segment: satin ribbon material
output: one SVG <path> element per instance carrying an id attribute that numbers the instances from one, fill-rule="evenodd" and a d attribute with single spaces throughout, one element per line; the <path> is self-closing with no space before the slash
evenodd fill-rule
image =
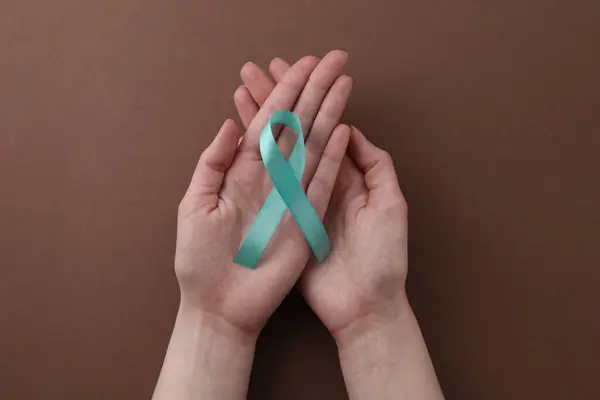
<path id="1" fill-rule="evenodd" d="M 306 195 L 300 183 L 306 165 L 306 152 L 301 124 L 299 118 L 291 111 L 281 110 L 274 113 L 261 133 L 260 140 L 260 150 L 263 162 L 273 183 L 274 187 L 264 204 L 239 250 L 234 261 L 241 265 L 254 269 L 288 208 L 302 231 L 318 262 L 322 261 L 331 250 L 330 240 L 319 216 Z M 298 139 L 287 162 L 277 144 L 271 128 L 271 124 L 281 124 L 294 130 L 298 135 Z"/>

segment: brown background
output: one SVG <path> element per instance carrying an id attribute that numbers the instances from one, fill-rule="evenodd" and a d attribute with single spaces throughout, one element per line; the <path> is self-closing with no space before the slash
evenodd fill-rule
<path id="1" fill-rule="evenodd" d="M 249 59 L 264 65 L 277 54 L 292 61 L 306 54 L 322 55 L 332 47 L 348 50 L 356 88 L 345 117 L 393 154 L 410 210 L 410 295 L 448 399 L 599 399 L 600 320 L 598 288 L 600 284 L 600 77 L 600 2 L 594 1 L 545 0 L 474 1 L 470 0 L 345 1 L 69 0 L 43 1 L 0 0 L 0 399 L 148 399 L 151 395 L 174 319 L 179 295 L 172 270 L 176 209 L 198 157 L 226 116 L 234 116 L 232 93 L 239 83 L 238 69 Z M 254 399 L 346 399 L 333 341 L 296 293 L 276 313 L 259 341 L 249 398 Z"/>

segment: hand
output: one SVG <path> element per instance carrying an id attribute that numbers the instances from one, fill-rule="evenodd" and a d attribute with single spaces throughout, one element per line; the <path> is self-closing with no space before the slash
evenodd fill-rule
<path id="1" fill-rule="evenodd" d="M 189 188 L 180 204 L 179 213 L 175 268 L 181 289 L 182 303 L 227 323 L 236 330 L 255 338 L 267 319 L 294 285 L 304 268 L 311 253 L 302 233 L 289 213 L 283 219 L 256 269 L 252 270 L 235 264 L 233 260 L 247 231 L 248 231 L 272 186 L 259 152 L 259 136 L 272 113 L 280 109 L 293 109 L 300 119 L 306 135 L 307 161 L 302 184 L 319 215 L 324 216 L 349 138 L 349 127 L 338 124 L 338 105 L 346 102 L 349 92 L 349 80 L 341 74 L 347 62 L 346 52 L 332 51 L 320 61 L 314 57 L 305 57 L 292 66 L 284 78 L 265 96 L 261 98 L 261 109 L 254 112 L 251 119 L 244 118 L 247 131 L 239 145 L 240 133 L 234 122 L 226 121 L 214 141 L 201 156 Z M 254 78 L 246 73 L 245 78 L 250 81 Z"/>
<path id="2" fill-rule="evenodd" d="M 350 136 L 350 128 L 337 123 L 349 95 L 351 81 L 341 73 L 347 62 L 347 54 L 333 50 L 320 61 L 314 57 L 305 57 L 291 67 L 285 77 L 261 100 L 261 110 L 255 109 L 251 118 L 245 118 L 246 133 L 242 139 L 234 121 L 227 120 L 214 140 L 201 156 L 188 190 L 179 207 L 175 268 L 181 291 L 181 303 L 163 366 L 154 394 L 154 399 L 245 399 L 256 338 L 264 323 L 297 281 L 311 254 L 303 234 L 289 213 L 285 215 L 255 270 L 235 264 L 234 257 L 272 186 L 260 156 L 259 139 L 262 129 L 276 110 L 292 108 L 300 119 L 306 136 L 307 161 L 301 184 L 318 214 L 324 216 Z M 282 143 L 284 153 L 291 150 L 291 143 Z M 279 137 L 290 138 L 285 129 Z M 253 76 L 246 74 L 246 79 L 252 80 Z"/>
<path id="3" fill-rule="evenodd" d="M 327 259 L 319 265 L 311 264 L 304 272 L 301 279 L 301 290 L 310 306 L 337 339 L 349 327 L 357 328 L 363 322 L 394 317 L 406 306 L 405 285 L 407 270 L 407 207 L 399 187 L 391 157 L 387 153 L 371 144 L 358 129 L 353 127 L 348 150 L 349 156 L 344 158 L 325 219 L 325 223 L 332 242 L 332 251 Z M 241 74 L 245 85 L 235 93 L 234 98 L 239 113 L 244 123 L 251 121 L 274 85 L 264 72 L 254 65 L 245 65 Z M 269 67 L 276 82 L 286 78 L 290 66 L 282 59 L 274 59 Z M 342 106 L 335 110 L 343 110 Z"/>
<path id="4" fill-rule="evenodd" d="M 312 264 L 302 273 L 301 289 L 308 303 L 335 337 L 349 397 L 354 400 L 369 399 L 409 399 L 435 400 L 444 399 L 416 319 L 406 299 L 405 286 L 407 271 L 407 206 L 400 190 L 391 157 L 368 141 L 358 129 L 352 127 L 347 157 L 343 159 L 324 223 L 332 241 L 332 251 L 327 259 L 319 265 Z M 244 121 L 250 120 L 273 86 L 268 77 L 254 66 L 247 66 L 241 71 L 245 86 L 238 90 L 234 96 L 238 111 Z M 282 59 L 274 59 L 269 67 L 276 82 L 287 77 L 289 66 Z M 250 74 L 261 79 L 244 79 Z"/>

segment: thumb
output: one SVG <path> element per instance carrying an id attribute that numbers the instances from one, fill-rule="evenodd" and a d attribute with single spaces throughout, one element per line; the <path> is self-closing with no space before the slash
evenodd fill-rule
<path id="1" fill-rule="evenodd" d="M 190 185 L 188 189 L 188 194 L 200 200 L 203 206 L 216 207 L 218 203 L 218 195 L 222 185 L 226 172 L 231 165 L 236 154 L 240 135 L 240 131 L 236 124 L 233 120 L 227 119 L 212 142 L 201 155 L 199 161 L 192 177 Z"/>
<path id="2" fill-rule="evenodd" d="M 351 131 L 350 142 L 348 148 L 348 152 L 355 164 L 364 175 L 365 184 L 369 192 L 369 201 L 379 205 L 389 203 L 390 200 L 400 200 L 404 201 L 399 185 L 391 156 L 385 151 L 380 149 L 370 142 L 357 128 L 353 126 Z"/>

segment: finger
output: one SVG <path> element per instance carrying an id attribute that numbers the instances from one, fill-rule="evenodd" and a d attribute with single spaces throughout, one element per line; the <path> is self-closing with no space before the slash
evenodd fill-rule
<path id="1" fill-rule="evenodd" d="M 283 77 L 287 71 L 290 67 L 290 64 L 286 61 L 280 58 L 276 58 L 271 61 L 269 66 L 269 70 L 271 74 L 275 81 L 275 82 L 279 82 Z"/>
<path id="2" fill-rule="evenodd" d="M 350 127 L 340 124 L 334 129 L 328 142 L 312 179 L 308 187 L 307 194 L 319 216 L 323 219 L 329 203 L 336 181 L 350 138 Z"/>
<path id="3" fill-rule="evenodd" d="M 249 126 L 244 139 L 240 146 L 240 151 L 247 153 L 252 153 L 255 157 L 260 158 L 259 147 L 259 140 L 261 131 L 273 113 L 278 110 L 285 109 L 289 110 L 293 107 L 305 86 L 311 74 L 318 63 L 318 58 L 311 56 L 303 57 L 303 58 L 291 67 L 284 77 L 277 85 L 271 94 L 267 99 L 256 116 L 252 121 Z"/>
<path id="4" fill-rule="evenodd" d="M 272 90 L 274 86 L 266 74 L 262 72 L 259 74 L 255 74 L 255 79 L 249 80 L 247 83 L 250 95 L 259 94 L 257 98 L 253 96 L 253 100 L 257 107 L 249 121 L 258 113 L 258 109 L 262 106 L 264 102 L 263 98 L 267 99 L 264 95 L 267 90 Z M 273 129 L 273 133 L 283 153 L 287 157 L 291 153 L 297 138 L 296 134 L 291 134 L 291 132 L 281 135 L 281 128 Z M 290 65 L 286 62 L 279 58 L 272 60 L 269 67 L 272 73 L 275 72 L 275 78 L 276 82 L 280 82 L 285 74 L 290 69 Z"/>
<path id="5" fill-rule="evenodd" d="M 369 204 L 373 201 L 376 203 L 384 204 L 391 199 L 403 199 L 399 185 L 391 156 L 386 152 L 378 148 L 367 139 L 356 127 L 352 127 L 348 152 L 350 156 L 356 165 L 363 173 L 365 184 L 369 192 Z"/>
<path id="6" fill-rule="evenodd" d="M 348 101 L 353 83 L 352 78 L 346 75 L 338 77 L 327 94 L 321 105 L 316 116 L 311 130 L 307 136 L 306 142 L 307 156 L 307 166 L 304 173 L 303 180 L 304 187 L 311 180 L 323 152 L 328 142 L 330 134 L 338 124 Z"/>
<path id="7" fill-rule="evenodd" d="M 306 133 L 305 140 L 309 138 L 312 125 L 321 105 L 329 90 L 335 81 L 342 73 L 348 59 L 347 53 L 339 50 L 335 50 L 328 53 L 321 61 L 312 73 L 293 110 L 300 120 L 304 132 Z M 284 128 L 278 136 L 278 143 L 283 154 L 290 154 L 294 146 L 296 134 L 290 128 Z M 302 180 L 303 188 L 305 188 L 316 168 L 319 161 L 318 157 L 310 156 L 310 158 L 307 153 L 306 171 L 310 171 L 310 175 Z M 333 129 L 333 127 L 328 132 L 324 132 L 322 138 L 326 144 Z M 290 69 L 284 76 L 282 82 L 286 80 L 292 69 Z"/>
<path id="8" fill-rule="evenodd" d="M 235 91 L 234 96 L 234 102 L 244 128 L 248 128 L 253 118 L 255 117 L 259 110 L 259 107 L 256 103 L 248 89 L 242 85 Z"/>
<path id="9" fill-rule="evenodd" d="M 236 124 L 233 120 L 228 119 L 221 128 L 213 141 L 201 155 L 188 189 L 188 194 L 192 195 L 199 198 L 203 205 L 216 207 L 218 202 L 218 195 L 222 185 L 224 177 L 232 162 L 236 153 L 240 131 Z"/>
<path id="10" fill-rule="evenodd" d="M 248 89 L 254 101 L 260 109 L 264 102 L 275 86 L 265 72 L 261 70 L 260 74 L 255 74 L 255 78 L 246 82 L 245 85 Z M 269 68 L 272 74 L 275 71 L 274 77 L 276 82 L 280 82 L 285 74 L 291 67 L 284 61 L 278 58 L 271 61 Z M 261 69 L 258 66 L 254 65 L 253 68 Z M 266 92 L 270 89 L 270 92 Z"/>
<path id="11" fill-rule="evenodd" d="M 244 86 L 240 86 L 234 95 L 234 100 L 239 115 L 246 129 L 252 120 L 256 115 L 264 102 L 263 98 L 266 99 L 271 92 L 267 92 L 267 96 L 261 95 L 257 98 L 253 97 L 252 93 L 263 93 L 271 87 L 271 91 L 274 87 L 265 73 L 256 74 L 256 78 L 247 82 L 248 87 Z M 271 61 L 269 68 L 276 82 L 279 82 L 290 67 L 287 62 L 279 58 L 276 58 Z"/>
<path id="12" fill-rule="evenodd" d="M 304 131 L 310 133 L 315 117 L 320 108 L 323 101 L 333 83 L 342 73 L 348 61 L 348 54 L 339 50 L 335 50 L 330 52 L 324 57 L 311 74 L 306 86 L 302 92 L 294 109 L 300 120 Z M 328 132 L 327 139 L 331 133 L 332 132 Z M 283 78 L 285 81 L 287 73 Z"/>
<path id="13" fill-rule="evenodd" d="M 368 199 L 368 191 L 364 182 L 364 177 L 361 171 L 356 166 L 349 156 L 347 154 L 342 161 L 340 168 L 340 172 L 337 176 L 329 207 L 340 207 L 345 210 L 348 206 L 348 202 L 355 200 L 360 197 L 364 200 L 363 204 L 366 204 L 366 200 Z"/>
<path id="14" fill-rule="evenodd" d="M 247 87 L 256 103 L 260 105 L 264 104 L 264 103 L 274 89 L 275 85 L 263 70 L 255 64 L 251 62 L 248 62 L 241 68 L 240 75 L 245 86 Z"/>

